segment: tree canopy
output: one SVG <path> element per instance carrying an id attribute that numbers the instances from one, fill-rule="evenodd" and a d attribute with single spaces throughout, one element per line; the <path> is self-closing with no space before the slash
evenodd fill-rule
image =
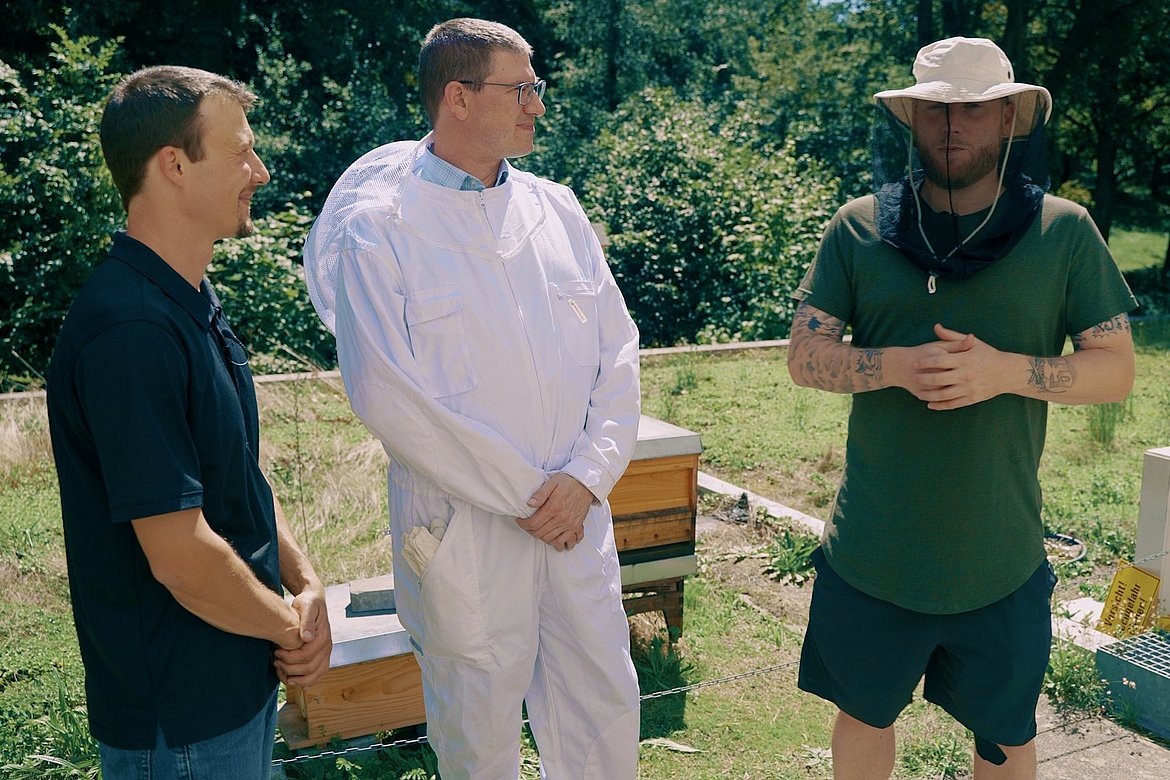
<path id="1" fill-rule="evenodd" d="M 425 133 L 415 76 L 419 43 L 432 24 L 456 16 L 482 16 L 515 26 L 535 47 L 534 66 L 551 83 L 536 152 L 517 164 L 575 187 L 594 219 L 608 223 L 614 241 L 609 253 L 649 343 L 784 335 L 788 322 L 787 289 L 809 263 L 828 207 L 868 189 L 873 92 L 910 83 L 914 54 L 926 42 L 956 34 L 991 37 L 1011 56 L 1019 79 L 1048 86 L 1055 104 L 1048 135 L 1054 187 L 1087 203 L 1104 235 L 1112 229 L 1120 196 L 1141 199 L 1155 215 L 1170 208 L 1170 0 L 632 0 L 342 0 L 325 4 L 309 0 L 116 0 L 74 8 L 64 0 L 19 0 L 9 5 L 0 35 L 0 184 L 0 373 L 29 377 L 43 371 L 59 322 L 79 283 L 104 255 L 108 233 L 122 218 L 96 148 L 95 123 L 105 94 L 119 76 L 146 65 L 166 63 L 203 67 L 249 83 L 262 99 L 251 120 L 274 181 L 259 192 L 253 208 L 291 248 L 343 168 L 374 145 Z M 280 344 L 329 361 L 325 335 L 304 324 L 256 323 L 258 344 Z M 282 244 L 278 254 L 293 264 L 273 275 L 274 301 L 295 294 L 295 252 Z M 218 268 L 234 262 L 221 252 Z"/>

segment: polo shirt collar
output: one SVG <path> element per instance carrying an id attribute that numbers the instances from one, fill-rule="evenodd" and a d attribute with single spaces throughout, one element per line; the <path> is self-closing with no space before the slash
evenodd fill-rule
<path id="1" fill-rule="evenodd" d="M 150 248 L 122 231 L 116 231 L 110 255 L 139 272 L 157 286 L 169 297 L 190 314 L 195 321 L 204 327 L 210 327 L 216 310 L 220 308 L 219 301 L 205 277 L 201 282 L 199 290 L 194 289 L 181 275 Z"/>

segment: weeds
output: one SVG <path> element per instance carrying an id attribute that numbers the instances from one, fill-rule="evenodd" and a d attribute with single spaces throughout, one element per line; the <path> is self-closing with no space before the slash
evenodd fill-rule
<path id="1" fill-rule="evenodd" d="M 1043 691 L 1058 709 L 1081 712 L 1099 711 L 1102 699 L 1103 685 L 1098 673 L 1094 654 L 1070 642 L 1057 639 L 1053 643 L 1048 667 L 1043 685 Z"/>
<path id="2" fill-rule="evenodd" d="M 672 381 L 661 389 L 661 417 L 668 422 L 676 422 L 679 405 L 676 398 L 687 394 L 698 387 L 698 374 L 693 360 L 689 359 L 681 365 L 674 368 Z"/>
<path id="3" fill-rule="evenodd" d="M 371 777 L 384 778 L 388 780 L 434 780 L 438 777 L 437 758 L 430 746 L 426 744 L 404 748 L 390 748 L 351 754 L 350 759 L 345 756 L 324 757 L 293 764 L 286 765 L 285 776 L 290 780 L 348 780 Z M 341 751 L 346 746 L 341 743 L 331 745 L 331 749 Z M 383 735 L 387 741 L 392 741 L 394 735 Z"/>
<path id="4" fill-rule="evenodd" d="M 1113 447 L 1117 429 L 1129 414 L 1129 402 L 1116 402 L 1089 405 L 1087 412 L 1089 420 L 1088 428 L 1091 440 L 1098 446 L 1105 449 L 1109 449 Z"/>
<path id="5" fill-rule="evenodd" d="M 47 713 L 31 721 L 30 725 L 39 733 L 39 753 L 27 755 L 20 764 L 9 764 L 2 767 L 10 780 L 95 780 L 100 777 L 100 762 L 97 744 L 90 735 L 85 706 L 71 706 L 67 697 L 64 680 L 59 676 L 57 698 Z"/>
<path id="6" fill-rule="evenodd" d="M 0 402 L 0 472 L 39 461 L 52 461 L 51 448 L 48 431 L 47 413 L 43 401 L 39 400 Z"/>
<path id="7" fill-rule="evenodd" d="M 920 742 L 916 741 L 906 745 L 901 751 L 900 765 L 908 777 L 954 778 L 966 775 L 970 767 L 970 741 L 953 734 L 946 734 Z"/>
<path id="8" fill-rule="evenodd" d="M 430 745 L 423 743 L 396 748 L 359 748 L 349 754 L 335 755 L 328 752 L 311 759 L 283 765 L 287 780 L 353 780 L 373 778 L 377 780 L 439 780 L 438 759 Z M 526 724 L 521 733 L 520 771 L 517 780 L 537 780 L 540 772 L 535 742 Z M 414 739 L 417 731 L 412 728 L 378 734 L 379 741 L 385 744 L 400 739 Z M 328 746 L 328 750 L 343 753 L 347 744 L 341 740 L 334 740 Z M 278 748 L 275 757 L 289 758 L 288 748 Z"/>
<path id="9" fill-rule="evenodd" d="M 698 384 L 698 375 L 693 360 L 688 360 L 681 366 L 675 369 L 674 374 L 674 380 L 669 392 L 670 395 L 682 395 L 697 388 Z"/>
<path id="10" fill-rule="evenodd" d="M 797 390 L 791 406 L 791 419 L 797 430 L 803 433 L 809 430 L 809 416 L 819 395 L 815 391 L 807 390 Z"/>
<path id="11" fill-rule="evenodd" d="M 1078 592 L 1097 601 L 1102 602 L 1106 599 L 1109 591 L 1109 585 L 1105 583 L 1091 582 L 1082 582 L 1078 584 Z"/>
<path id="12" fill-rule="evenodd" d="M 1112 564 L 1121 559 L 1128 559 L 1132 557 L 1134 551 L 1135 541 L 1132 536 L 1113 525 L 1107 525 L 1098 517 L 1087 531 L 1088 540 L 1092 546 L 1104 552 L 1096 555 L 1097 561 L 1107 564 Z"/>
<path id="13" fill-rule="evenodd" d="M 678 653 L 676 645 L 668 640 L 663 634 L 657 633 L 647 640 L 634 636 L 631 647 L 632 655 L 639 682 L 640 693 L 644 694 L 673 689 L 689 684 L 695 676 L 694 667 Z M 661 737 L 671 734 L 685 726 L 686 694 L 674 694 L 647 700 L 643 703 L 641 714 L 641 734 L 643 738 Z"/>
<path id="14" fill-rule="evenodd" d="M 796 585 L 802 585 L 812 578 L 813 567 L 811 556 L 819 545 L 818 539 L 810 534 L 789 531 L 785 529 L 770 542 L 766 551 L 767 562 L 763 570 L 771 579 Z"/>

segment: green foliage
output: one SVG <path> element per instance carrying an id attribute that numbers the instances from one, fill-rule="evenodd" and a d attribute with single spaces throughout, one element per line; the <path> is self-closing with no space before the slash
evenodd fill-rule
<path id="1" fill-rule="evenodd" d="M 1053 643 L 1048 667 L 1043 685 L 1043 691 L 1052 703 L 1061 709 L 1084 712 L 1098 712 L 1102 703 L 1103 685 L 1098 673 L 1094 654 L 1070 642 L 1058 640 Z"/>
<path id="2" fill-rule="evenodd" d="M 289 780 L 352 780 L 356 778 L 377 778 L 387 780 L 434 780 L 438 777 L 437 758 L 428 744 L 422 744 L 401 748 L 389 748 L 351 753 L 347 756 L 313 758 L 299 762 L 285 765 L 285 774 Z M 329 747 L 339 751 L 346 749 L 345 744 L 336 744 Z M 386 741 L 393 741 L 395 734 L 384 735 Z M 283 750 L 279 750 L 275 757 L 284 759 Z"/>
<path id="3" fill-rule="evenodd" d="M 660 632 L 647 639 L 635 634 L 632 640 L 631 653 L 638 678 L 640 691 L 643 695 L 668 690 L 687 685 L 696 679 L 696 671 L 692 664 L 678 652 L 676 645 Z M 646 700 L 641 707 L 641 734 L 643 738 L 668 735 L 682 726 L 685 721 L 686 698 L 684 694 L 673 694 Z"/>
<path id="4" fill-rule="evenodd" d="M 669 388 L 669 394 L 674 395 L 681 395 L 698 387 L 698 376 L 694 366 L 693 362 L 686 362 L 675 371 L 675 377 L 673 385 Z"/>
<path id="5" fill-rule="evenodd" d="M 606 253 L 646 345 L 776 338 L 787 335 L 795 305 L 789 296 L 814 256 L 821 232 L 836 203 L 835 184 L 813 159 L 797 156 L 792 144 L 775 145 L 765 138 L 759 120 L 744 109 L 723 120 L 701 100 L 681 100 L 672 90 L 648 89 L 626 101 L 597 141 L 598 160 L 583 189 L 587 212 L 607 225 L 612 241 Z"/>
<path id="6" fill-rule="evenodd" d="M 786 529 L 773 537 L 765 552 L 767 562 L 763 570 L 771 579 L 800 586 L 811 579 L 814 568 L 810 557 L 819 545 L 819 539 L 807 533 L 795 532 Z"/>
<path id="7" fill-rule="evenodd" d="M 923 778 L 928 777 L 943 780 L 959 777 L 966 777 L 971 765 L 970 753 L 971 747 L 970 739 L 953 733 L 937 735 L 931 735 L 925 740 L 916 740 L 908 743 L 900 750 L 899 765 L 907 777 Z"/>
<path id="8" fill-rule="evenodd" d="M 1128 416 L 1129 406 L 1126 402 L 1092 404 L 1087 407 L 1089 437 L 1098 447 L 1107 448 L 1114 446 L 1114 440 L 1118 428 Z"/>
<path id="9" fill-rule="evenodd" d="M 104 167 L 97 136 L 102 104 L 117 75 L 109 71 L 119 43 L 85 36 L 73 40 L 63 27 L 51 26 L 57 38 L 52 45 L 51 64 L 22 74 L 0 60 L 0 99 L 8 108 L 0 114 L 0 377 L 43 374 L 61 322 L 74 295 L 107 250 L 110 234 L 121 218 L 121 203 Z"/>
<path id="10" fill-rule="evenodd" d="M 748 46 L 752 67 L 733 79 L 734 88 L 769 121 L 775 137 L 793 139 L 799 152 L 822 161 L 827 170 L 841 181 L 841 190 L 850 197 L 869 192 L 872 166 L 871 137 L 874 112 L 872 95 L 879 90 L 907 83 L 915 48 L 903 14 L 873 2 L 862 13 L 843 13 L 840 4 L 826 3 L 783 3 Z"/>
<path id="11" fill-rule="evenodd" d="M 1055 193 L 1058 196 L 1073 201 L 1087 208 L 1092 208 L 1093 204 L 1093 195 L 1091 189 L 1087 187 L 1081 182 L 1075 179 L 1069 179 L 1060 184 Z"/>
<path id="12" fill-rule="evenodd" d="M 715 4 L 704 0 L 679 0 L 643 2 L 628 0 L 551 0 L 543 17 L 563 42 L 566 50 L 557 63 L 556 81 L 602 111 L 611 111 L 628 97 L 648 87 L 671 87 L 711 98 L 726 90 L 731 72 L 744 72 L 751 67 L 746 44 L 769 12 L 767 6 L 751 0 L 724 0 Z"/>
<path id="13" fill-rule="evenodd" d="M 97 744 L 90 735 L 85 706 L 71 706 L 66 693 L 64 681 L 59 679 L 57 698 L 46 714 L 32 720 L 30 724 L 37 737 L 37 752 L 27 755 L 20 764 L 8 764 L 1 767 L 12 780 L 95 780 L 101 776 Z"/>
<path id="14" fill-rule="evenodd" d="M 361 45 L 363 35 L 355 17 L 342 15 L 339 37 L 330 45 L 347 56 L 332 69 L 342 72 L 338 80 L 289 53 L 289 42 L 275 20 L 256 22 L 264 31 L 264 44 L 257 47 L 257 74 L 253 87 L 262 101 L 249 118 L 258 136 L 257 149 L 274 175 L 271 183 L 257 193 L 255 206 L 260 213 L 279 208 L 285 203 L 303 198 L 314 212 L 322 205 L 330 187 L 350 163 L 375 146 L 404 138 L 422 137 L 424 121 L 416 98 L 413 73 L 388 81 L 379 62 L 381 45 Z"/>
<path id="15" fill-rule="evenodd" d="M 254 235 L 217 243 L 213 261 L 208 270 L 209 279 L 215 284 L 228 318 L 238 336 L 251 352 L 266 355 L 259 368 L 282 370 L 305 370 L 315 365 L 334 365 L 336 358 L 334 340 L 315 313 L 303 281 L 302 253 L 304 241 L 312 223 L 312 216 L 301 207 L 287 204 L 284 210 L 256 220 Z"/>

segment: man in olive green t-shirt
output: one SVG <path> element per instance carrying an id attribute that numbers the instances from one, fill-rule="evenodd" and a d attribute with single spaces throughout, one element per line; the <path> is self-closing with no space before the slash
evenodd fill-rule
<path id="1" fill-rule="evenodd" d="M 800 686 L 839 706 L 832 744 L 835 778 L 888 778 L 894 766 L 893 722 L 925 674 L 925 697 L 941 706 L 975 734 L 975 778 L 1035 778 L 1035 711 L 1051 642 L 1049 599 L 1054 581 L 1044 553 L 1038 466 L 1044 443 L 1048 401 L 1077 405 L 1122 400 L 1131 389 L 1135 367 L 1127 313 L 1136 303 L 1084 208 L 1044 193 L 1043 128 L 1052 107 L 1047 89 L 1015 82 L 1006 55 L 987 39 L 952 38 L 923 47 L 914 65 L 915 87 L 876 94 L 887 137 L 877 139 L 879 190 L 841 208 L 828 226 L 816 259 L 800 287 L 787 364 L 796 384 L 854 395 L 843 478 L 816 562 L 819 569 L 801 665 Z M 1066 336 L 1072 339 L 1073 353 L 1062 355 Z M 852 343 L 841 340 L 848 325 Z"/>

